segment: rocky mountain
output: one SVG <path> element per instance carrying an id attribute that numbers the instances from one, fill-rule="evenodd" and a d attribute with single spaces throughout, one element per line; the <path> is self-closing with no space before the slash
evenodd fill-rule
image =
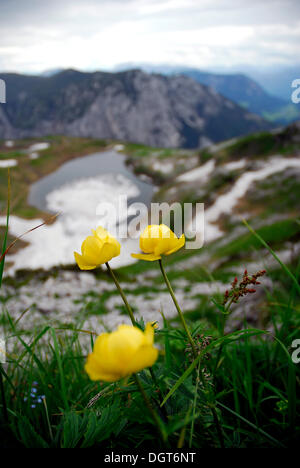
<path id="1" fill-rule="evenodd" d="M 251 113 L 219 94 L 213 88 L 205 86 L 186 76 L 165 76 L 157 74 L 148 74 L 139 70 L 133 70 L 116 73 L 106 73 L 102 72 L 86 73 L 73 70 L 66 70 L 51 76 L 29 76 L 14 74 L 2 74 L 1 78 L 5 80 L 7 91 L 7 104 L 0 107 L 0 138 L 38 137 L 51 134 L 62 134 L 89 137 L 115 139 L 142 143 L 154 146 L 196 148 L 205 146 L 210 143 L 271 128 L 270 124 L 257 115 Z"/>
<path id="2" fill-rule="evenodd" d="M 246 108 L 250 111 L 262 115 L 268 112 L 272 113 L 277 111 L 288 103 L 286 101 L 268 93 L 255 81 L 243 74 L 214 74 L 191 69 L 185 73 L 202 84 L 213 87 L 216 91 L 235 102 L 238 103 Z"/>
<path id="3" fill-rule="evenodd" d="M 177 74 L 182 74 L 190 77 L 200 83 L 211 87 L 224 96 L 248 110 L 259 115 L 267 120 L 281 124 L 286 124 L 300 118 L 300 112 L 299 107 L 291 102 L 291 84 L 292 80 L 287 80 L 284 84 L 281 79 L 281 87 L 287 89 L 287 94 L 284 99 L 268 92 L 263 86 L 276 80 L 274 75 L 270 76 L 264 80 L 262 85 L 257 81 L 251 78 L 246 73 L 214 73 L 205 71 L 195 68 L 179 66 L 156 65 L 142 64 L 140 68 L 147 72 L 161 73 L 170 76 Z M 137 65 L 125 64 L 119 66 L 120 70 L 130 69 Z M 295 78 L 299 74 L 294 74 Z"/>

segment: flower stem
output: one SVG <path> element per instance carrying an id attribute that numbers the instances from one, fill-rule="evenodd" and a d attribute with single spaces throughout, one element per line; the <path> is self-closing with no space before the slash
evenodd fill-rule
<path id="1" fill-rule="evenodd" d="M 131 320 L 133 326 L 136 326 L 136 322 L 131 308 L 123 291 L 115 275 L 108 262 L 107 261 L 106 265 L 109 272 L 123 300 Z M 158 389 L 161 395 L 161 391 L 158 384 L 157 380 L 153 371 L 151 367 L 150 369 L 150 373 L 153 381 L 155 385 Z"/>
<path id="2" fill-rule="evenodd" d="M 211 409 L 216 427 L 220 443 L 221 448 L 225 448 L 224 438 L 221 425 L 219 420 L 217 412 L 214 406 L 211 406 Z"/>
<path id="3" fill-rule="evenodd" d="M 136 326 L 136 322 L 134 318 L 132 310 L 121 287 L 113 271 L 108 263 L 109 262 L 105 262 L 106 266 L 122 298 L 127 310 L 131 320 L 133 326 Z"/>
<path id="4" fill-rule="evenodd" d="M 172 298 L 183 326 L 185 330 L 192 348 L 193 353 L 195 358 L 197 357 L 197 353 L 196 349 L 195 344 L 188 328 L 182 312 L 176 299 L 174 292 L 170 283 L 168 279 L 164 268 L 161 259 L 158 260 L 160 267 L 161 271 L 168 289 Z"/>
<path id="5" fill-rule="evenodd" d="M 164 443 L 167 439 L 167 434 L 163 426 L 163 424 L 156 412 L 152 406 L 150 401 L 139 378 L 137 374 L 133 374 L 133 376 L 141 394 L 148 409 L 151 415 L 159 433 Z"/>
<path id="6" fill-rule="evenodd" d="M 1 367 L 0 372 L 0 382 L 2 401 L 3 409 L 3 413 L 4 419 L 7 424 L 8 421 L 8 416 L 6 400 L 4 386 L 3 382 L 2 369 L 2 364 L 0 364 Z"/>
<path id="7" fill-rule="evenodd" d="M 227 318 L 229 314 L 231 305 L 233 303 L 233 299 L 232 297 L 227 307 L 224 307 L 224 311 L 222 315 L 221 335 L 221 337 L 225 337 L 225 329 Z M 213 373 L 213 383 L 215 383 L 216 371 L 217 373 L 218 366 L 221 359 L 222 353 L 223 353 L 224 343 L 222 342 L 218 350 L 218 352 L 217 356 Z"/>

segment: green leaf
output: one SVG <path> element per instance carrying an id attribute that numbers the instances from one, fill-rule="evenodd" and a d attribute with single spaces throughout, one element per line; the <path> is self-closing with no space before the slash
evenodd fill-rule
<path id="1" fill-rule="evenodd" d="M 182 375 L 166 396 L 160 406 L 163 406 L 166 402 L 174 393 L 178 388 L 188 377 L 193 371 L 204 354 L 205 354 L 211 349 L 215 347 L 220 346 L 223 342 L 224 345 L 236 340 L 244 337 L 258 335 L 268 333 L 266 334 L 270 333 L 265 331 L 254 329 L 248 329 L 244 330 L 240 330 L 229 334 L 219 339 L 214 341 L 203 350 L 201 352 L 198 356 L 192 363 L 189 367 Z"/>
<path id="2" fill-rule="evenodd" d="M 26 448 L 49 448 L 48 443 L 37 433 L 29 420 L 26 416 L 19 416 L 17 425 L 20 436 L 22 442 Z"/>
<path id="3" fill-rule="evenodd" d="M 297 279 L 296 278 L 286 265 L 283 263 L 272 249 L 256 231 L 248 224 L 246 220 L 243 220 L 243 222 L 249 230 L 261 243 L 264 247 L 268 249 L 271 254 L 276 260 L 280 265 L 285 272 L 292 280 L 294 284 L 297 289 L 298 293 L 300 293 L 300 286 Z"/>

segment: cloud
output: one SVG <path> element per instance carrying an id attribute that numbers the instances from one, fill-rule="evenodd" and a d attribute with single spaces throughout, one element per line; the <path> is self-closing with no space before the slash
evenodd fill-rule
<path id="1" fill-rule="evenodd" d="M 109 69 L 119 63 L 130 62 L 142 62 L 182 64 L 205 68 L 232 66 L 239 64 L 258 65 L 294 64 L 298 62 L 297 46 L 300 41 L 300 2 L 296 0 L 251 0 L 157 0 L 54 0 L 45 3 L 38 0 L 0 0 L 0 71 L 38 72 L 57 67 L 72 67 L 82 69 Z"/>

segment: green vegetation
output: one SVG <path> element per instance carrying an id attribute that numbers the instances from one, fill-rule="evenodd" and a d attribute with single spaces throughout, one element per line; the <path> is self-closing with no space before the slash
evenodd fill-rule
<path id="1" fill-rule="evenodd" d="M 155 343 L 160 349 L 159 358 L 152 368 L 139 371 L 140 379 L 153 408 L 159 417 L 167 439 L 162 441 L 133 376 L 113 383 L 91 382 L 84 370 L 86 356 L 93 348 L 99 323 L 113 313 L 127 314 L 123 302 L 113 301 L 119 297 L 107 273 L 99 269 L 92 273 L 97 284 L 72 302 L 78 307 L 71 320 L 57 309 L 41 315 L 40 320 L 29 326 L 31 317 L 39 307 L 38 300 L 17 316 L 10 314 L 10 301 L 22 287 L 41 287 L 49 278 L 55 280 L 63 272 L 77 274 L 74 267 L 56 268 L 50 271 L 19 271 L 14 278 L 4 278 L 3 285 L 7 294 L 0 297 L 2 309 L 1 322 L 7 341 L 7 363 L 1 367 L 3 390 L 0 401 L 1 447 L 92 447 L 100 449 L 160 448 L 164 450 L 215 447 L 242 448 L 295 447 L 300 435 L 300 401 L 299 396 L 300 364 L 292 361 L 293 342 L 300 334 L 299 259 L 300 225 L 298 203 L 300 192 L 300 181 L 293 171 L 285 170 L 254 184 L 236 208 L 235 213 L 247 216 L 255 232 L 245 226 L 237 216 L 224 216 L 217 222 L 226 232 L 225 236 L 197 250 L 180 250 L 164 260 L 165 268 L 200 354 L 194 359 L 175 309 L 169 317 L 162 306 L 159 310 L 165 316 L 155 334 Z M 126 144 L 124 149 L 134 170 L 151 176 L 161 187 L 155 196 L 159 202 L 175 196 L 176 201 L 204 201 L 210 205 L 220 194 L 229 190 L 240 173 L 224 171 L 223 164 L 241 157 L 266 160 L 268 154 L 279 153 L 295 156 L 300 147 L 283 133 L 252 135 L 212 154 L 206 150 L 198 152 L 151 148 L 142 145 Z M 37 160 L 31 160 L 21 150 L 33 141 L 17 142 L 14 151 L 18 153 L 18 166 L 12 169 L 12 212 L 19 215 L 36 216 L 37 212 L 26 205 L 28 185 L 70 158 L 112 146 L 111 142 L 60 137 L 47 137 L 51 145 Z M 148 318 L 151 302 L 168 292 L 156 262 L 140 262 L 118 269 L 117 275 L 134 313 Z M 181 184 L 175 180 L 182 160 L 188 163 L 191 158 L 195 159 L 193 168 L 215 157 L 217 168 L 206 183 Z M 263 267 L 266 273 L 252 292 L 234 302 L 224 304 L 224 290 L 237 294 L 246 267 L 250 276 Z M 0 200 L 4 213 L 7 196 L 7 169 L 0 171 Z M 167 164 L 171 158 L 175 161 L 174 170 L 164 175 L 153 169 L 153 162 L 162 161 Z M 3 247 L 12 240 L 5 225 L 0 231 Z M 12 157 L 12 152 L 2 146 L 0 151 L 7 159 Z M 139 327 L 144 329 L 144 320 L 138 320 Z M 175 187 L 175 195 L 168 192 Z"/>
<path id="2" fill-rule="evenodd" d="M 268 225 L 264 225 L 256 231 L 268 242 L 273 246 L 278 247 L 282 246 L 285 241 L 291 240 L 291 241 L 295 240 L 296 236 L 299 238 L 300 226 L 296 219 L 287 219 Z M 227 256 L 243 255 L 253 249 L 257 249 L 260 245 L 259 241 L 253 237 L 249 232 L 241 236 L 224 246 L 216 250 L 216 254 L 220 257 Z"/>
<path id="3" fill-rule="evenodd" d="M 31 159 L 26 149 L 39 140 L 20 140 L 16 142 L 14 149 L 6 148 L 3 142 L 0 146 L 0 159 L 17 159 L 17 166 L 11 168 L 12 186 L 12 191 L 11 200 L 14 214 L 28 218 L 41 216 L 46 218 L 46 214 L 27 204 L 28 191 L 31 184 L 58 168 L 62 164 L 70 159 L 102 150 L 108 147 L 111 143 L 105 140 L 57 136 L 51 136 L 42 138 L 42 141 L 51 143 L 48 149 L 39 151 L 40 155 L 37 159 Z M 0 209 L 4 209 L 6 197 L 6 191 L 7 169 L 0 168 Z"/>
<path id="4" fill-rule="evenodd" d="M 251 159 L 262 159 L 268 155 L 281 153 L 293 155 L 294 152 L 299 149 L 299 144 L 291 142 L 285 132 L 279 134 L 275 133 L 263 132 L 244 137 L 239 139 L 234 143 L 218 153 L 219 158 L 224 160 L 241 158 L 244 157 L 251 157 Z"/>
<path id="5" fill-rule="evenodd" d="M 283 107 L 279 110 L 275 112 L 264 112 L 263 115 L 264 118 L 272 122 L 279 122 L 288 123 L 293 121 L 294 120 L 299 119 L 299 110 L 296 105 L 292 104 Z"/>
<path id="6" fill-rule="evenodd" d="M 290 170 L 288 169 L 278 174 L 278 173 L 268 177 L 262 181 L 256 183 L 253 188 L 249 192 L 247 198 L 243 203 L 243 209 L 247 209 L 247 212 L 251 212 L 251 207 L 260 207 L 261 214 L 266 218 L 277 212 L 284 213 L 290 213 L 296 216 L 299 212 L 300 186 L 300 178 L 295 174 L 291 174 Z"/>
<path id="7" fill-rule="evenodd" d="M 299 329 L 300 296 L 279 264 L 275 274 L 280 286 L 269 292 L 265 305 L 274 327 L 273 332 L 252 328 L 245 321 L 241 330 L 223 335 L 226 317 L 221 295 L 216 295 L 203 304 L 197 316 L 188 312 L 186 318 L 200 353 L 198 358 L 194 360 L 189 350 L 185 335 L 177 323 L 176 329 L 167 321 L 155 333 L 155 341 L 164 350 L 152 369 L 155 381 L 147 368 L 138 374 L 152 406 L 158 415 L 168 440 L 161 440 L 150 414 L 144 408 L 145 404 L 134 379 L 130 378 L 113 383 L 90 382 L 83 368 L 88 348 L 93 348 L 94 330 L 82 330 L 82 317 L 77 316 L 71 325 L 55 329 L 49 324 L 25 334 L 20 327 L 21 320 L 13 319 L 6 310 L 5 327 L 9 352 L 2 376 L 5 399 L 1 406 L 1 444 L 5 447 L 63 447 L 67 448 L 90 447 L 108 449 L 138 447 L 183 448 L 224 447 L 238 448 L 247 447 L 293 447 L 299 438 L 300 432 L 299 420 L 300 402 L 296 392 L 299 385 L 300 368 L 291 361 L 291 345 Z M 120 279 L 131 272 L 132 277 L 143 269 L 145 261 L 120 271 Z M 288 265 L 294 275 L 299 275 L 299 264 Z M 90 346 L 81 345 L 83 335 L 90 337 Z M 175 275 L 178 260 L 174 254 L 172 270 Z M 99 303 L 96 313 L 101 314 L 103 310 Z M 199 319 L 203 313 L 205 320 Z"/>

